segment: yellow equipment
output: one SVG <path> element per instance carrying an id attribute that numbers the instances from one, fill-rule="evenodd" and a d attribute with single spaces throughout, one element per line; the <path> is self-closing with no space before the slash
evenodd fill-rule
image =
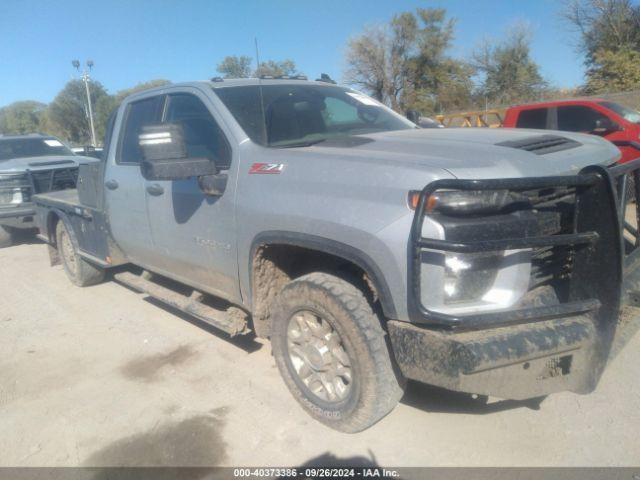
<path id="1" fill-rule="evenodd" d="M 435 117 L 440 123 L 446 127 L 480 127 L 497 128 L 502 126 L 503 122 L 503 118 L 505 110 L 501 109 L 502 110 L 487 110 L 436 115 Z"/>

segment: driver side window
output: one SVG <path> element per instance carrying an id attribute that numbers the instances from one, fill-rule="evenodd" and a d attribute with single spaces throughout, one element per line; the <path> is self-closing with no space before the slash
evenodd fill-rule
<path id="1" fill-rule="evenodd" d="M 222 170 L 230 168 L 231 162 L 231 149 L 224 134 L 204 103 L 197 96 L 190 94 L 171 94 L 169 98 L 164 121 L 168 123 L 179 124 L 183 129 L 187 155 L 192 158 L 207 158 L 215 163 L 218 168 Z"/>
<path id="2" fill-rule="evenodd" d="M 597 111 L 586 106 L 574 105 L 569 106 L 561 106 L 557 108 L 558 124 L 558 129 L 563 131 L 578 132 L 583 132 L 590 133 L 597 129 L 600 123 L 611 123 L 608 117 Z"/>

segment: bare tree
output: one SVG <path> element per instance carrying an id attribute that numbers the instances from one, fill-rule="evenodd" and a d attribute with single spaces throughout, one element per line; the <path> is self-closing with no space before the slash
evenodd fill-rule
<path id="1" fill-rule="evenodd" d="M 589 65 L 594 62 L 596 53 L 601 50 L 612 51 L 623 49 L 640 50 L 640 6 L 634 4 L 629 0 L 568 0 L 563 13 L 564 18 L 576 29 L 581 39 L 579 49 L 586 55 L 586 63 Z"/>
<path id="2" fill-rule="evenodd" d="M 368 27 L 357 37 L 351 39 L 348 44 L 346 60 L 349 67 L 344 76 L 346 82 L 357 86 L 368 92 L 378 100 L 385 103 L 397 104 L 398 98 L 390 98 L 388 94 L 390 90 L 395 90 L 392 85 L 392 75 L 388 67 L 390 46 L 390 38 L 387 26 L 378 25 Z"/>

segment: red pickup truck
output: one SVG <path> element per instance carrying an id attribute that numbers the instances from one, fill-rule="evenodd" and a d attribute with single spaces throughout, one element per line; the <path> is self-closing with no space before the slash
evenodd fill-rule
<path id="1" fill-rule="evenodd" d="M 513 106 L 507 109 L 503 123 L 503 127 L 520 128 L 547 129 L 595 134 L 605 138 L 618 146 L 622 154 L 620 164 L 640 157 L 640 112 L 613 102 L 602 99 L 590 99 L 588 100 L 566 100 Z"/>

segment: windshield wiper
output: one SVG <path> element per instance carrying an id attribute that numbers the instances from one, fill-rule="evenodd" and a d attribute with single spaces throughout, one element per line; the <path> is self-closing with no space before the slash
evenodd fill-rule
<path id="1" fill-rule="evenodd" d="M 287 148 L 308 147 L 328 140 L 325 138 L 322 139 L 312 140 L 304 142 L 291 143 L 282 145 L 270 145 L 271 147 L 278 148 Z"/>

